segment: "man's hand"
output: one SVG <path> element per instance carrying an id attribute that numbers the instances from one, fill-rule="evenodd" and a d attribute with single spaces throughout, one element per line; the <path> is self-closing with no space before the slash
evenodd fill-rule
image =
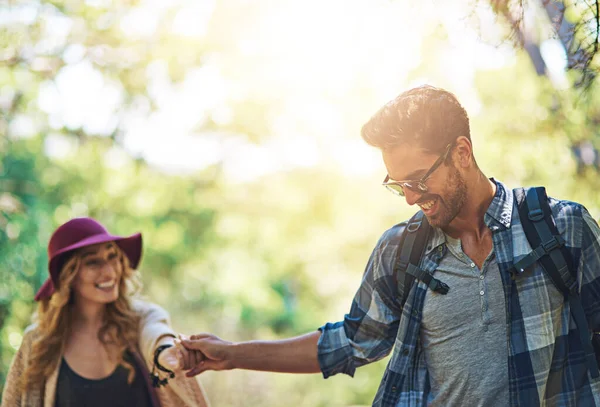
<path id="1" fill-rule="evenodd" d="M 207 370 L 213 370 L 217 371 L 224 370 L 229 370 L 234 367 L 231 358 L 229 350 L 234 344 L 231 342 L 225 341 L 211 334 L 204 334 L 193 335 L 188 339 L 184 339 L 180 342 L 186 350 L 191 353 L 199 353 L 204 357 L 194 365 L 191 370 L 186 373 L 186 377 L 193 377 Z"/>
<path id="2" fill-rule="evenodd" d="M 204 358 L 203 354 L 198 351 L 189 350 L 182 346 L 180 339 L 174 339 L 174 346 L 167 348 L 160 352 L 158 359 L 159 364 L 165 368 L 170 370 L 176 373 L 184 370 L 188 370 L 198 365 Z M 188 339 L 182 336 L 181 336 L 182 339 Z"/>

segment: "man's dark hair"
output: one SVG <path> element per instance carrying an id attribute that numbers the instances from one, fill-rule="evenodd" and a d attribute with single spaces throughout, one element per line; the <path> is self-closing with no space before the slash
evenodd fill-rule
<path id="1" fill-rule="evenodd" d="M 367 143 L 383 150 L 389 149 L 401 144 L 417 145 L 432 153 L 443 153 L 446 146 L 460 136 L 466 136 L 470 141 L 470 134 L 469 119 L 466 112 L 453 93 L 428 85 L 423 85 L 404 92 L 381 108 L 362 128 L 361 135 Z"/>

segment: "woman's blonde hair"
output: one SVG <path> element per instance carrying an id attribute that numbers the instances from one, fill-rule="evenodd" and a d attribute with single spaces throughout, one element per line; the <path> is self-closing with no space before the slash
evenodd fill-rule
<path id="1" fill-rule="evenodd" d="M 54 370 L 61 361 L 60 357 L 64 352 L 66 340 L 70 332 L 72 316 L 73 292 L 72 287 L 73 281 L 81 265 L 80 248 L 63 265 L 59 274 L 58 286 L 52 296 L 40 301 L 34 320 L 37 324 L 36 331 L 37 335 L 32 344 L 31 356 L 23 378 L 23 390 L 27 391 L 43 382 Z M 121 364 L 129 371 L 128 382 L 132 382 L 135 376 L 135 370 L 132 364 L 123 359 L 124 352 L 128 350 L 137 351 L 139 335 L 139 316 L 132 310 L 131 299 L 137 295 L 141 286 L 138 274 L 130 267 L 128 258 L 117 244 L 113 244 L 117 251 L 119 263 L 121 267 L 121 277 L 119 281 L 119 295 L 116 301 L 107 304 L 103 323 L 98 333 L 98 338 L 109 354 L 109 345 L 116 349 L 116 362 Z"/>

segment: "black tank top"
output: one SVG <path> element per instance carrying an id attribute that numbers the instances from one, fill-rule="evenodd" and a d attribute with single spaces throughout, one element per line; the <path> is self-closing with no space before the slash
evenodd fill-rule
<path id="1" fill-rule="evenodd" d="M 128 370 L 120 364 L 111 375 L 105 378 L 96 380 L 84 378 L 73 371 L 63 357 L 62 359 L 58 377 L 55 407 L 104 407 L 108 406 L 121 407 L 151 407 L 151 403 L 148 389 L 142 372 L 134 361 L 133 357 L 127 351 L 124 358 L 135 367 L 135 378 L 130 386 L 127 382 Z"/>

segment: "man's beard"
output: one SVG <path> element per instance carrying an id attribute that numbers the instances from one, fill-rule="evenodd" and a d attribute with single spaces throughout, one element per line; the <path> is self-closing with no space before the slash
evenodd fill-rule
<path id="1" fill-rule="evenodd" d="M 432 216 L 427 217 L 431 226 L 442 228 L 446 228 L 458 214 L 462 208 L 466 200 L 467 192 L 467 186 L 464 179 L 458 170 L 453 166 L 448 177 L 446 190 L 444 196 L 438 195 L 431 195 L 426 199 L 421 198 L 424 201 L 434 197 L 438 199 L 439 206 L 437 212 Z"/>

